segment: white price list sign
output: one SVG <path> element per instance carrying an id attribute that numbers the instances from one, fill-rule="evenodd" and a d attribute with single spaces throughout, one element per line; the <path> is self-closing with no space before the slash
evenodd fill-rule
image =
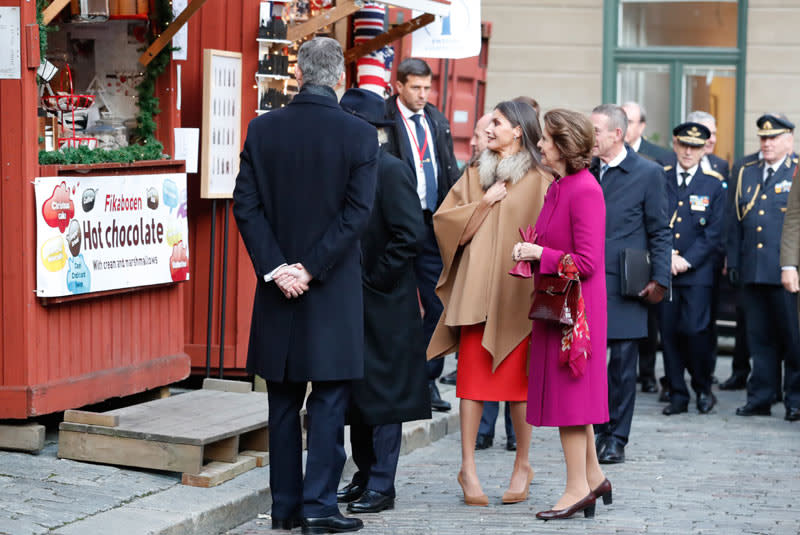
<path id="1" fill-rule="evenodd" d="M 20 7 L 0 7 L 0 79 L 20 79 L 21 75 L 21 43 L 20 20 Z"/>

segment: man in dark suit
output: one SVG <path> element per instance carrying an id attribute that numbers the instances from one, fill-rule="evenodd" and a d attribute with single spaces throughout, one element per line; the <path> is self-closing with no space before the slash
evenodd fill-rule
<path id="1" fill-rule="evenodd" d="M 396 89 L 398 93 L 387 100 L 387 115 L 395 123 L 393 146 L 393 153 L 409 165 L 416 178 L 416 188 L 425 223 L 426 235 L 420 252 L 415 261 L 415 271 L 422 306 L 425 312 L 423 323 L 425 348 L 429 342 L 443 309 L 441 302 L 434 292 L 442 269 L 442 263 L 432 224 L 432 215 L 460 175 L 454 152 L 450 126 L 446 118 L 432 105 L 427 102 L 431 86 L 432 70 L 422 59 L 407 58 L 398 65 Z M 444 359 L 433 359 L 427 363 L 432 409 L 445 412 L 451 408 L 449 403 L 441 399 L 436 383 L 443 370 Z"/>
<path id="2" fill-rule="evenodd" d="M 395 479 L 402 437 L 402 422 L 430 418 L 431 412 L 427 383 L 426 356 L 422 341 L 422 323 L 412 265 L 425 231 L 422 216 L 416 204 L 416 180 L 407 165 L 382 149 L 378 161 L 378 181 L 374 205 L 367 228 L 362 237 L 362 276 L 364 296 L 365 368 L 364 379 L 354 382 L 352 400 L 348 416 L 353 457 L 358 470 L 350 483 L 336 493 L 339 503 L 348 502 L 347 510 L 354 513 L 374 513 L 393 508 L 395 499 Z M 386 137 L 385 130 L 394 124 L 386 119 L 384 98 L 367 90 L 354 88 L 345 92 L 340 103 L 342 109 L 365 120 L 377 128 L 379 140 Z"/>
<path id="3" fill-rule="evenodd" d="M 647 335 L 647 303 L 654 304 L 662 301 L 670 280 L 670 238 L 666 210 L 666 181 L 662 167 L 638 155 L 624 144 L 628 118 L 622 108 L 615 105 L 607 104 L 596 107 L 590 115 L 596 134 L 595 158 L 589 168 L 600 182 L 606 203 L 614 209 L 607 212 L 606 227 L 606 270 L 608 301 L 608 342 L 610 353 L 608 381 L 610 422 L 596 427 L 598 456 L 601 463 L 624 463 L 624 448 L 627 443 L 632 421 L 636 388 L 636 369 L 639 341 Z M 620 263 L 622 253 L 627 248 L 648 251 L 651 263 L 651 280 L 636 298 L 622 296 Z"/>
<path id="4" fill-rule="evenodd" d="M 643 106 L 636 102 L 630 101 L 621 105 L 628 119 L 628 127 L 625 137 L 625 141 L 637 154 L 664 166 L 673 153 L 665 148 L 655 144 L 645 139 L 644 134 L 647 125 L 646 118 L 646 112 Z"/>
<path id="5" fill-rule="evenodd" d="M 364 330 L 359 239 L 368 222 L 375 191 L 378 145 L 375 127 L 341 110 L 333 88 L 344 80 L 344 61 L 340 44 L 331 38 L 316 38 L 303 44 L 298 52 L 296 76 L 300 91 L 288 106 L 250 121 L 234 192 L 234 215 L 258 279 L 255 294 L 248 354 L 248 372 L 262 376 L 267 382 L 269 409 L 271 513 L 273 529 L 289 529 L 302 524 L 304 534 L 355 531 L 364 525 L 359 519 L 342 517 L 337 506 L 336 490 L 345 460 L 343 441 L 345 415 L 353 380 L 363 377 Z M 306 402 L 309 425 L 306 469 L 303 477 L 300 413 L 309 380 L 313 386 Z"/>
<path id="6" fill-rule="evenodd" d="M 636 102 L 630 101 L 622 105 L 628 120 L 628 126 L 625 136 L 625 143 L 638 154 L 663 166 L 668 162 L 673 155 L 670 151 L 651 142 L 643 137 L 646 126 L 646 112 L 643 106 Z M 658 392 L 655 374 L 656 353 L 658 349 L 658 307 L 651 304 L 648 308 L 648 320 L 647 336 L 640 341 L 639 348 L 638 375 L 637 379 L 641 384 L 641 391 L 647 393 L 654 393 Z"/>
<path id="7" fill-rule="evenodd" d="M 783 115 L 765 114 L 758 119 L 757 125 L 763 159 L 745 165 L 740 170 L 735 189 L 732 224 L 728 239 L 728 272 L 732 284 L 741 284 L 748 345 L 753 359 L 752 372 L 747 383 L 747 403 L 735 411 L 739 416 L 770 415 L 772 405 L 784 390 L 785 418 L 790 421 L 800 420 L 800 330 L 798 326 L 797 295 L 786 291 L 781 284 L 782 267 L 779 261 L 782 228 L 789 195 L 798 166 L 792 159 L 789 146 L 785 139 L 794 131 L 794 125 Z M 784 362 L 784 386 L 778 380 L 781 358 Z"/>
<path id="8" fill-rule="evenodd" d="M 660 319 L 665 370 L 670 390 L 670 404 L 663 409 L 663 414 L 670 415 L 687 412 L 689 395 L 684 376 L 686 369 L 690 372 L 698 411 L 702 414 L 710 413 L 716 401 L 711 389 L 714 360 L 712 318 L 712 290 L 717 274 L 719 245 L 721 241 L 726 197 L 720 180 L 716 177 L 705 174 L 700 162 L 703 156 L 706 141 L 711 135 L 709 129 L 701 123 L 685 122 L 673 129 L 673 143 L 677 160 L 674 166 L 666 166 L 672 246 L 671 269 L 673 278 L 671 296 L 660 303 Z"/>

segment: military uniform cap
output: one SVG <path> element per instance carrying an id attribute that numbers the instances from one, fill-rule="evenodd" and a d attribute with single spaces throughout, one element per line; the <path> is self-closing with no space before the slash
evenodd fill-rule
<path id="1" fill-rule="evenodd" d="M 765 114 L 758 118 L 757 123 L 758 130 L 757 135 L 761 137 L 770 137 L 779 135 L 785 133 L 790 133 L 794 130 L 795 126 L 793 123 L 784 117 L 777 116 L 772 114 Z"/>
<path id="2" fill-rule="evenodd" d="M 711 136 L 710 130 L 705 126 L 699 123 L 693 122 L 687 122 L 680 124 L 673 129 L 673 134 L 679 142 L 686 145 L 698 147 L 704 146 L 706 142 Z"/>

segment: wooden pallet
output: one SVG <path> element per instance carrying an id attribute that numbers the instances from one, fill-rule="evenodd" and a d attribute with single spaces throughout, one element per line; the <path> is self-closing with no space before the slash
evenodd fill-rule
<path id="1" fill-rule="evenodd" d="M 267 396 L 263 393 L 252 392 L 250 383 L 206 379 L 204 389 L 102 413 L 65 411 L 65 421 L 59 425 L 59 458 L 178 472 L 183 472 L 182 482 L 188 485 L 209 487 L 221 483 L 257 466 L 262 466 L 268 462 Z"/>

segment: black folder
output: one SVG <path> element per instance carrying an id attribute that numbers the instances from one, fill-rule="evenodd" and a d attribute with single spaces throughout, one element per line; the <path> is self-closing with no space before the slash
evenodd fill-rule
<path id="1" fill-rule="evenodd" d="M 651 265 L 649 252 L 645 250 L 633 249 L 623 249 L 620 254 L 621 294 L 626 297 L 638 297 L 640 292 L 642 291 L 651 279 Z"/>

